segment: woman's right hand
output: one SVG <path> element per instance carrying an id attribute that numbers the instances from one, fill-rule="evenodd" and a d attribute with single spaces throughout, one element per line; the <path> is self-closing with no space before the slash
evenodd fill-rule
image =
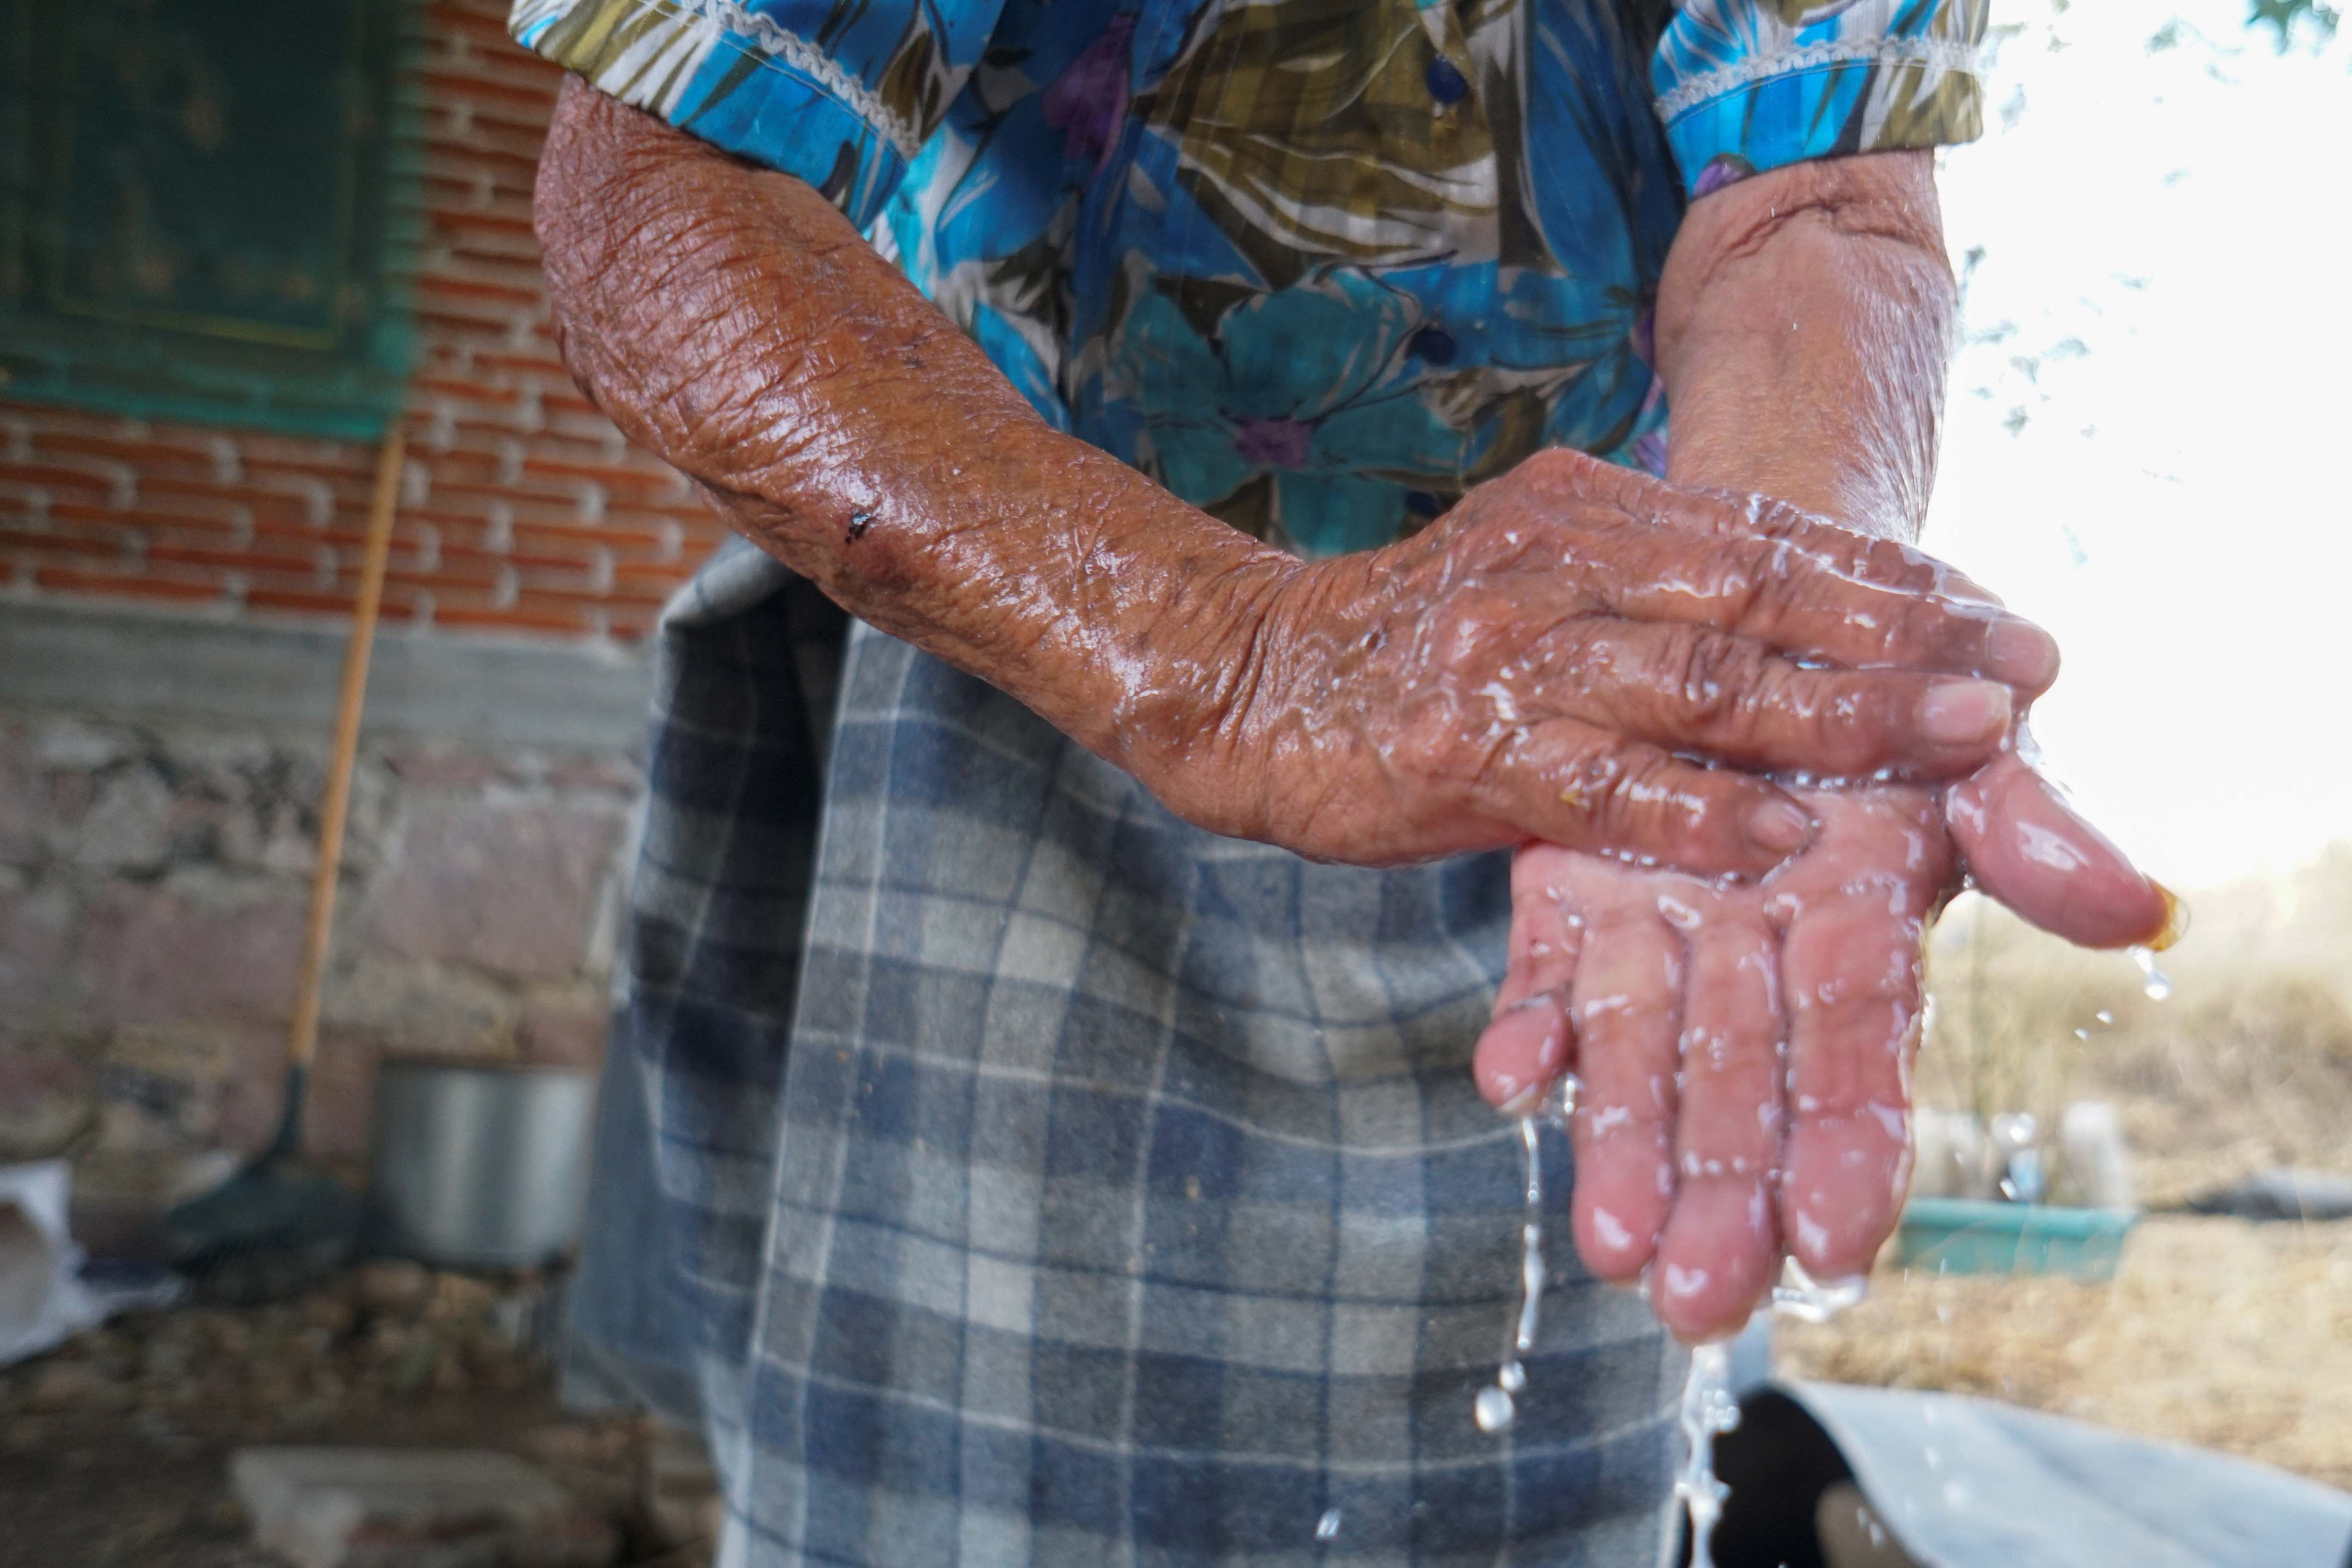
<path id="1" fill-rule="evenodd" d="M 1318 859 L 1389 864 L 1535 841 L 1705 873 L 1761 873 L 1808 842 L 1809 816 L 1760 773 L 1937 781 L 1970 773 L 1996 752 L 2021 706 L 2055 678 L 2055 643 L 1948 568 L 1905 546 L 1866 539 L 1785 508 L 1693 494 L 1572 452 L 1553 450 L 1475 489 L 1425 531 L 1379 551 L 1296 565 L 1267 591 L 1244 594 L 1200 725 L 1165 748 L 1130 751 L 1130 766 L 1178 813 L 1218 831 L 1276 843 Z"/>

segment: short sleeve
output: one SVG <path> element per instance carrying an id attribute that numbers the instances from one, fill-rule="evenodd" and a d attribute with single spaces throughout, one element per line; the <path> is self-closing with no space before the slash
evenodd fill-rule
<path id="1" fill-rule="evenodd" d="M 938 126 L 985 47 L 1003 0 L 516 0 L 508 26 L 516 40 L 623 100 L 747 160 L 803 178 L 835 202 L 862 231 L 873 222 L 923 142 Z"/>
<path id="2" fill-rule="evenodd" d="M 1981 132 L 1982 87 L 1976 69 L 1990 0 L 1685 0 L 1661 38 L 1652 67 L 1652 90 L 1685 185 L 1698 195 L 1732 177 L 1818 156 L 1942 145 L 1973 140 Z"/>

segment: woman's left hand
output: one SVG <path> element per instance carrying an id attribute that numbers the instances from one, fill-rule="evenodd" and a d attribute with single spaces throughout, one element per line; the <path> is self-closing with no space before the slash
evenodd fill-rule
<path id="1" fill-rule="evenodd" d="M 2173 915 L 2173 901 L 2013 754 L 1947 790 L 1902 784 L 1795 792 L 1819 825 L 1813 847 L 1755 883 L 1721 883 L 1535 844 L 1517 854 L 1507 974 L 1474 1064 L 1482 1094 L 1503 1110 L 1526 1109 L 1569 1071 L 1579 1077 L 1573 1231 L 1583 1259 L 1601 1277 L 1625 1283 L 1649 1274 L 1654 1308 L 1670 1331 L 1693 1342 L 1736 1331 L 1771 1285 L 1784 1253 L 1822 1280 L 1864 1273 L 1897 1220 L 1909 1173 L 1909 1066 L 1921 1032 L 1925 926 L 1969 868 L 1982 889 L 2037 924 L 2089 947 L 2160 942 Z"/>

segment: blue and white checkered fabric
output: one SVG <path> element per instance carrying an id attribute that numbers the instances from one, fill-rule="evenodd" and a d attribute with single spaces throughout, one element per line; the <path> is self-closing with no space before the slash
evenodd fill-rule
<path id="1" fill-rule="evenodd" d="M 1500 972 L 1508 905 L 1499 857 L 1390 872 L 1329 867 L 1192 829 L 1008 698 L 845 617 L 766 558 L 740 548 L 714 562 L 666 622 L 648 821 L 603 1116 L 589 1247 L 577 1287 L 577 1368 L 707 1426 L 730 1505 L 723 1563 L 916 1568 L 1651 1564 L 1663 1557 L 1681 1360 L 1638 1300 L 1591 1280 L 1556 1226 L 1549 1290 L 1516 1429 L 1488 1437 L 1471 1420 L 1518 1301 L 1518 1140 L 1475 1096 L 1465 1066 Z M 1568 1150 L 1548 1134 L 1548 1190 L 1568 1190 Z"/>

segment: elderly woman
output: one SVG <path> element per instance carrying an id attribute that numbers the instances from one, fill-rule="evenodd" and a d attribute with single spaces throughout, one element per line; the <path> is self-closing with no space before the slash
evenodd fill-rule
<path id="1" fill-rule="evenodd" d="M 698 480 L 749 542 L 712 562 L 665 620 L 651 805 L 601 1131 L 596 1228 L 579 1289 L 583 1364 L 708 1428 L 730 1505 L 723 1560 L 764 1564 L 1646 1563 L 1662 1552 L 1682 1338 L 1736 1328 L 1788 1253 L 1822 1277 L 1864 1269 L 1900 1203 L 1921 927 L 1966 867 L 2026 916 L 2093 944 L 2150 940 L 2167 902 L 2016 759 L 2016 721 L 2057 669 L 2050 638 L 1907 546 L 1927 498 L 1952 312 L 1929 151 L 1978 129 L 1975 0 L 520 0 L 515 35 L 571 70 L 540 177 L 540 223 L 567 363 L 622 427 Z M 1520 1138 L 1479 1097 L 1522 1113 L 1574 1070 L 1574 1251 L 1556 1245 L 1516 1426 L 1493 1436 L 1471 1414 L 1519 1300 Z M 1544 1139 L 1548 1191 L 1571 1191 L 1569 1148 Z"/>

